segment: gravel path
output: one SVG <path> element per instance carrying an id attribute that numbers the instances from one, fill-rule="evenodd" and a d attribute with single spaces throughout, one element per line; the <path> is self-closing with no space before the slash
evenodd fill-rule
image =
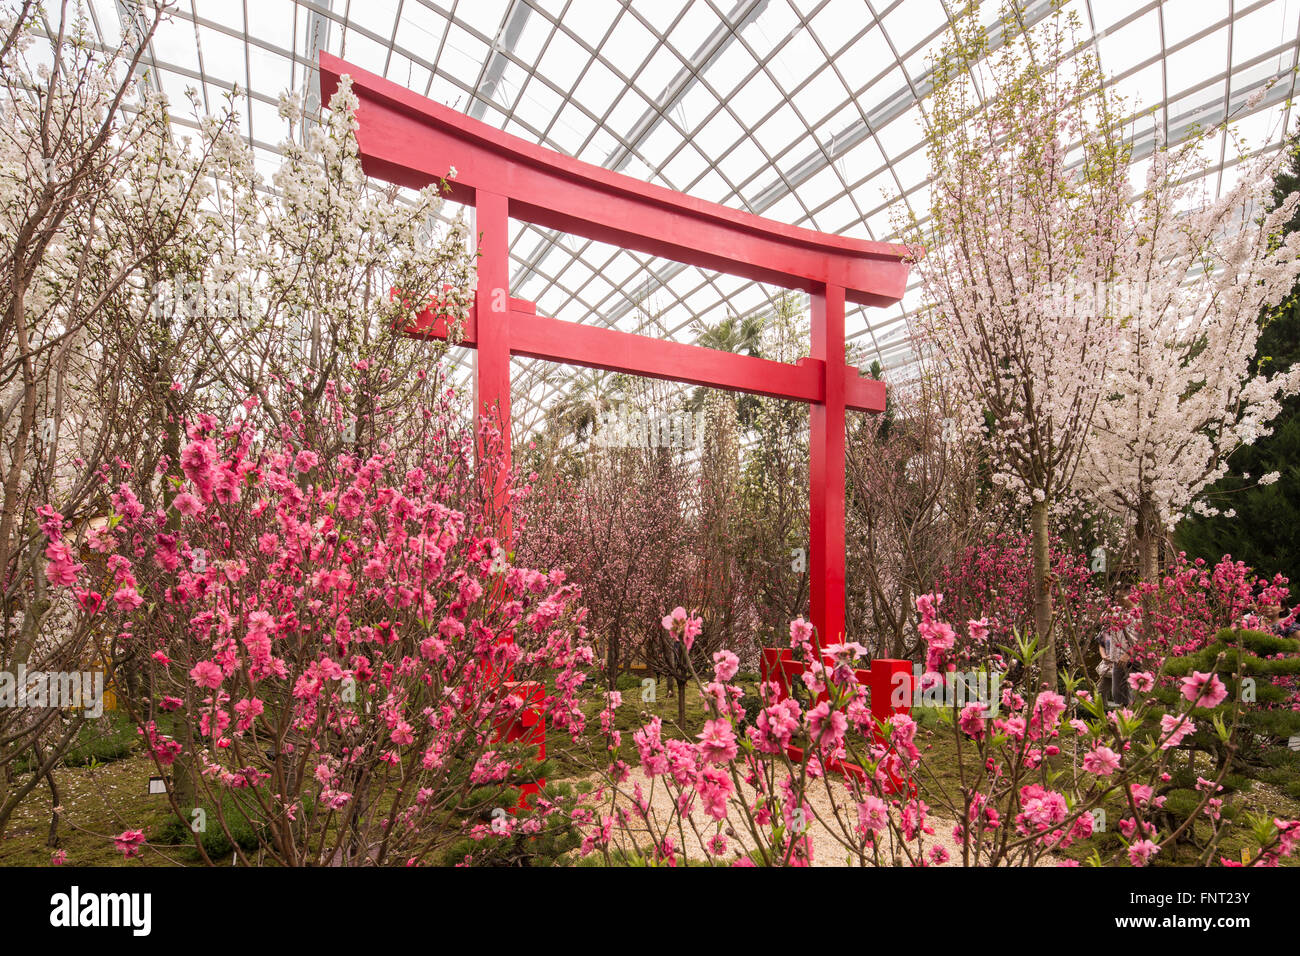
<path id="1" fill-rule="evenodd" d="M 808 832 L 813 844 L 813 866 L 850 866 L 845 848 L 832 834 L 844 828 L 834 821 L 831 796 L 837 790 L 843 791 L 844 785 L 838 777 L 832 777 L 828 783 L 820 782 L 808 792 L 807 799 L 813 810 Z M 882 853 L 882 863 L 886 865 L 911 865 L 911 859 L 923 854 L 928 857 L 933 847 L 944 847 L 949 857 L 948 866 L 961 865 L 960 846 L 952 837 L 953 820 L 930 814 L 926 822 L 935 832 L 909 844 L 910 857 L 888 837 Z M 691 860 L 703 860 L 711 857 L 704 845 L 718 832 L 718 822 L 706 814 L 697 799 L 691 811 L 679 830 L 675 822 L 672 838 Z M 644 793 L 649 799 L 651 817 L 661 829 L 673 817 L 672 796 L 661 780 L 653 785 L 638 768 L 633 768 L 627 781 L 620 789 L 629 796 L 618 796 L 616 806 L 628 808 L 637 822 L 630 795 L 635 784 L 640 782 Z M 737 858 L 737 851 L 745 852 L 753 848 L 753 838 L 747 831 L 737 830 L 727 835 L 727 852 L 717 861 L 729 862 Z M 745 819 L 739 796 L 733 795 L 729 802 L 730 818 L 736 820 Z M 649 846 L 649 837 L 642 831 L 636 834 L 638 847 L 643 848 Z M 603 782 L 598 775 L 588 778 L 597 787 Z M 1056 859 L 1045 859 L 1039 865 L 1053 866 Z M 747 796 L 753 796 L 753 787 L 744 787 Z M 607 793 L 602 812 L 608 812 Z M 852 801 L 840 799 L 841 803 L 853 806 Z"/>

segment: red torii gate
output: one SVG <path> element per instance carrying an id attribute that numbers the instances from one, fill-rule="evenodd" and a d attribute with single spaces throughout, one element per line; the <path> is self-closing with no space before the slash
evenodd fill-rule
<path id="1" fill-rule="evenodd" d="M 357 136 L 364 172 L 377 178 L 415 189 L 446 178 L 452 200 L 475 207 L 479 241 L 476 297 L 465 325 L 463 344 L 476 348 L 474 371 L 476 425 L 487 415 L 498 421 L 509 466 L 511 354 L 798 401 L 810 404 L 810 617 L 822 646 L 845 639 L 845 436 L 847 408 L 880 413 L 885 407 L 885 385 L 863 377 L 845 362 L 845 301 L 883 307 L 902 298 L 909 269 L 904 246 L 834 236 L 784 224 L 691 197 L 571 158 L 496 129 L 323 52 L 319 55 L 322 102 L 328 102 L 343 74 L 349 75 L 359 103 Z M 788 364 L 538 316 L 534 304 L 509 296 L 508 222 L 511 218 L 699 267 L 809 292 L 811 299 L 811 357 Z M 446 324 L 427 311 L 408 334 L 445 338 Z"/>

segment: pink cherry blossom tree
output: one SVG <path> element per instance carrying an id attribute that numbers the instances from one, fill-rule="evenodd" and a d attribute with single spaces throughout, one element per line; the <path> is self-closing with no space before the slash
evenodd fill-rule
<path id="1" fill-rule="evenodd" d="M 662 614 L 662 608 L 687 586 L 689 571 L 680 549 L 665 546 L 665 542 L 677 540 L 685 523 L 686 471 L 668 449 L 594 448 L 583 455 L 580 474 L 569 477 L 552 475 L 547 484 L 539 484 L 524 503 L 519 549 L 524 561 L 543 569 L 562 569 L 582 586 L 591 613 L 590 624 L 594 644 L 603 652 L 605 681 L 611 691 L 623 668 L 644 657 L 643 648 L 649 625 Z"/>
<path id="2" fill-rule="evenodd" d="M 565 819 L 543 796 L 521 810 L 517 786 L 536 782 L 535 741 L 516 732 L 526 710 L 545 720 L 551 733 L 581 734 L 585 721 L 577 695 L 591 660 L 576 589 L 558 572 L 547 574 L 503 562 L 490 507 L 474 469 L 473 441 L 451 401 L 420 411 L 426 428 L 401 454 L 383 447 L 367 458 L 319 455 L 305 439 L 320 431 L 304 422 L 275 429 L 248 399 L 245 417 L 223 425 L 207 414 L 190 424 L 180 461 L 184 476 L 168 511 L 145 509 L 129 480 L 114 487 L 111 525 L 94 543 L 108 558 L 99 576 L 74 567 L 62 581 L 121 657 L 129 653 L 144 663 L 146 694 L 125 701 L 160 775 L 167 777 L 171 810 L 192 832 L 202 855 L 201 826 L 220 827 L 232 841 L 235 817 L 253 822 L 261 858 L 283 865 L 374 865 L 427 862 L 464 835 L 534 834 Z M 198 771 L 193 804 L 176 768 L 184 755 Z M 60 524 L 51 516 L 44 525 L 52 550 L 63 542 Z M 336 422 L 343 407 L 329 386 L 322 397 Z M 254 439 L 263 426 L 277 436 L 262 449 Z"/>
<path id="3" fill-rule="evenodd" d="M 756 663 L 752 602 L 735 583 L 738 578 L 735 503 L 738 466 L 734 419 L 729 403 L 709 402 L 702 440 L 696 448 L 594 443 L 573 460 L 573 475 L 556 477 L 525 502 L 520 551 L 526 561 L 541 568 L 563 568 L 582 589 L 591 612 L 590 625 L 594 641 L 604 654 L 606 684 L 613 691 L 621 669 L 637 660 L 674 684 L 678 692 L 679 722 L 685 723 L 685 690 L 691 674 L 681 643 L 666 640 L 657 624 L 665 609 L 682 600 L 703 615 L 708 624 L 692 653 L 700 661 L 724 646 L 744 655 L 750 667 Z"/>

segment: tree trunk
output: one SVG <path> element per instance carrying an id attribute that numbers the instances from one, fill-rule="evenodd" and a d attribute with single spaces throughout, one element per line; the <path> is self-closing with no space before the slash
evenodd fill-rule
<path id="1" fill-rule="evenodd" d="M 686 700 L 685 693 L 687 682 L 679 677 L 676 681 L 677 685 L 677 698 L 678 722 L 679 728 L 682 732 L 686 732 Z"/>
<path id="2" fill-rule="evenodd" d="M 1138 551 L 1138 572 L 1141 581 L 1155 583 L 1158 578 L 1158 564 L 1159 542 L 1162 527 L 1154 507 L 1148 499 L 1144 498 L 1138 508 L 1135 532 Z"/>
<path id="3" fill-rule="evenodd" d="M 1041 659 L 1042 683 L 1055 690 L 1058 682 L 1055 640 L 1052 630 L 1053 613 L 1050 574 L 1050 545 L 1048 527 L 1049 504 L 1046 500 L 1034 502 L 1031 513 L 1033 568 L 1033 592 L 1035 627 L 1043 652 Z"/>
<path id="4" fill-rule="evenodd" d="M 51 818 L 47 838 L 47 847 L 58 847 L 58 834 L 59 814 L 62 807 L 62 800 L 51 768 L 46 767 L 44 777 L 49 787 L 51 796 Z M 45 756 L 42 751 L 38 739 L 32 743 L 37 769 L 45 766 Z"/>
<path id="5" fill-rule="evenodd" d="M 8 600 L 18 589 L 18 574 L 9 567 L 16 541 L 15 522 L 20 519 L 18 503 L 25 468 L 29 441 L 34 431 L 37 403 L 37 383 L 34 365 L 30 353 L 25 311 L 25 287 L 15 279 L 9 315 L 14 322 L 17 333 L 17 348 L 21 361 L 23 388 L 22 408 L 10 449 L 9 471 L 5 477 L 3 488 L 3 499 L 0 505 L 0 573 L 11 575 L 5 596 Z"/>
<path id="6" fill-rule="evenodd" d="M 619 635 L 617 629 L 610 634 L 608 641 L 606 671 L 607 669 L 607 686 L 610 691 L 615 691 L 619 664 Z"/>
<path id="7" fill-rule="evenodd" d="M 1138 552 L 1138 574 L 1140 582 L 1159 583 L 1158 561 L 1159 539 L 1162 528 L 1154 507 L 1148 498 L 1143 497 L 1139 504 L 1136 521 L 1135 534 Z M 1141 598 L 1142 621 L 1144 631 L 1147 622 L 1151 621 L 1155 610 L 1154 594 L 1144 591 Z"/>
<path id="8" fill-rule="evenodd" d="M 155 399 L 164 417 L 164 452 L 168 460 L 168 474 L 184 478 L 184 474 L 180 467 L 180 459 L 183 433 L 182 410 L 170 397 L 170 377 L 160 373 L 154 381 Z M 172 765 L 172 784 L 175 800 L 185 814 L 196 808 L 198 766 L 193 753 L 188 748 L 178 754 Z M 168 533 L 179 534 L 180 514 L 171 505 L 178 492 L 171 482 L 164 480 L 161 484 L 162 506 L 166 516 Z M 140 687 L 133 669 L 137 666 L 136 661 L 126 661 L 128 688 Z M 153 702 L 137 701 L 133 704 L 152 712 Z M 183 820 L 187 825 L 192 821 L 187 817 Z"/>

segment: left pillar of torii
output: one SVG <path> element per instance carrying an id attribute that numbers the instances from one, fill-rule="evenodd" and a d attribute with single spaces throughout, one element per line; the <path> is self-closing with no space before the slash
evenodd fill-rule
<path id="1" fill-rule="evenodd" d="M 472 307 L 476 344 L 473 361 L 473 401 L 475 426 L 481 441 L 484 427 L 495 428 L 499 435 L 498 469 L 483 479 L 490 483 L 499 521 L 498 538 L 503 548 L 510 549 L 513 522 L 506 490 L 511 467 L 511 398 L 509 324 L 510 319 L 508 199 L 504 196 L 477 189 L 475 196 L 475 230 L 479 239 L 476 292 Z"/>

